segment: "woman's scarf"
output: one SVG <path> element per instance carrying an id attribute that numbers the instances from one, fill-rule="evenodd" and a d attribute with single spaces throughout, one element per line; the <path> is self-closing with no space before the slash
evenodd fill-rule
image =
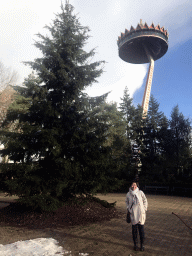
<path id="1" fill-rule="evenodd" d="M 130 190 L 129 190 L 133 196 L 136 195 L 136 194 L 139 190 L 138 186 L 134 191 L 130 188 Z"/>
<path id="2" fill-rule="evenodd" d="M 139 188 L 137 188 L 133 191 L 130 187 L 129 191 L 133 196 L 133 204 L 135 205 L 139 203 L 139 199 L 137 195 L 137 193 L 139 190 Z"/>

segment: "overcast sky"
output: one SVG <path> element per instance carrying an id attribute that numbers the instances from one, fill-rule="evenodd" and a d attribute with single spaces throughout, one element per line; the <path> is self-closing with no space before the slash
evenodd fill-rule
<path id="1" fill-rule="evenodd" d="M 90 28 L 90 37 L 87 47 L 89 49 L 96 47 L 97 54 L 93 60 L 105 60 L 104 74 L 98 79 L 98 83 L 92 85 L 87 91 L 90 96 L 96 96 L 112 90 L 108 100 L 119 102 L 126 85 L 132 97 L 135 105 L 142 102 L 148 64 L 143 65 L 129 64 L 121 60 L 118 55 L 117 38 L 127 28 L 129 30 L 132 24 L 135 28 L 141 19 L 149 25 L 153 22 L 168 29 L 169 35 L 169 49 L 165 56 L 155 62 L 155 66 L 152 87 L 152 94 L 157 99 L 160 104 L 160 108 L 168 117 L 174 105 L 178 104 L 181 112 L 188 117 L 192 117 L 192 86 L 191 86 L 192 74 L 192 0 L 133 0 L 68 0 L 75 8 L 75 13 L 79 13 L 79 16 L 81 24 Z M 32 71 L 23 65 L 21 61 L 28 61 L 40 56 L 40 52 L 33 46 L 34 41 L 38 32 L 45 33 L 44 25 L 51 23 L 55 16 L 54 13 L 60 12 L 61 0 L 48 1 L 42 0 L 7 0 L 0 3 L 0 59 L 6 66 L 10 66 L 20 74 L 20 84 Z"/>

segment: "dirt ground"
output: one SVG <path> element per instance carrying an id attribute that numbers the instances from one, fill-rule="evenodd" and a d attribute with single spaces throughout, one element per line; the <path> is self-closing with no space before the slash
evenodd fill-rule
<path id="1" fill-rule="evenodd" d="M 192 228 L 192 198 L 187 198 L 166 196 L 146 195 L 148 200 L 149 205 L 147 213 L 147 219 L 145 224 L 146 244 L 144 252 L 139 251 L 137 252 L 133 251 L 133 245 L 131 231 L 131 224 L 127 224 L 125 220 L 126 215 L 125 198 L 126 194 L 112 194 L 102 195 L 98 194 L 97 197 L 110 203 L 117 201 L 116 206 L 116 210 L 106 210 L 94 204 L 90 204 L 78 211 L 73 214 L 80 220 L 76 223 L 72 221 L 71 225 L 64 225 L 61 219 L 66 220 L 66 211 L 61 210 L 54 216 L 46 217 L 50 220 L 47 223 L 44 216 L 39 215 L 36 218 L 33 213 L 27 214 L 24 219 L 23 213 L 8 212 L 8 207 L 0 209 L 0 244 L 6 244 L 18 241 L 43 237 L 47 238 L 51 237 L 59 241 L 59 245 L 63 246 L 66 250 L 71 251 L 73 256 L 79 255 L 79 253 L 86 253 L 97 256 L 117 256 L 140 255 L 151 256 L 159 255 L 172 256 L 183 255 L 185 256 L 192 255 L 192 231 L 171 212 L 173 212 L 179 215 L 185 223 Z M 7 201 L 7 198 L 0 197 L 0 201 Z M 94 216 L 91 221 L 90 216 Z M 89 210 L 92 213 L 89 215 Z"/>

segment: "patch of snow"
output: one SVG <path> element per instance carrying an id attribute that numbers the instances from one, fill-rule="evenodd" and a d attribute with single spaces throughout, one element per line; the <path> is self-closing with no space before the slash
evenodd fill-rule
<path id="1" fill-rule="evenodd" d="M 0 256 L 54 256 L 65 255 L 72 256 L 71 251 L 67 251 L 62 248 L 64 247 L 58 246 L 58 241 L 52 238 L 36 238 L 38 239 L 34 239 L 22 241 L 18 241 L 14 243 L 5 245 L 0 244 Z M 79 253 L 79 255 L 88 256 L 86 255 L 90 255 L 86 253 Z"/>

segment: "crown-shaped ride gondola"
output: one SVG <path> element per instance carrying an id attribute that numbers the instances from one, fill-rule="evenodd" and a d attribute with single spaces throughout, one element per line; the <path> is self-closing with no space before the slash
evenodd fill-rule
<path id="1" fill-rule="evenodd" d="M 125 33 L 121 33 L 121 37 L 120 35 L 117 42 L 119 51 L 119 55 L 121 59 L 129 63 L 139 64 L 150 63 L 146 85 L 142 103 L 143 111 L 143 118 L 145 118 L 147 114 L 151 88 L 153 74 L 154 66 L 154 61 L 159 59 L 167 52 L 168 48 L 168 31 L 159 25 L 155 26 L 152 22 L 151 26 L 148 26 L 147 23 L 143 24 L 141 19 L 140 22 L 135 29 L 132 25 L 130 30 L 125 29 Z"/>

